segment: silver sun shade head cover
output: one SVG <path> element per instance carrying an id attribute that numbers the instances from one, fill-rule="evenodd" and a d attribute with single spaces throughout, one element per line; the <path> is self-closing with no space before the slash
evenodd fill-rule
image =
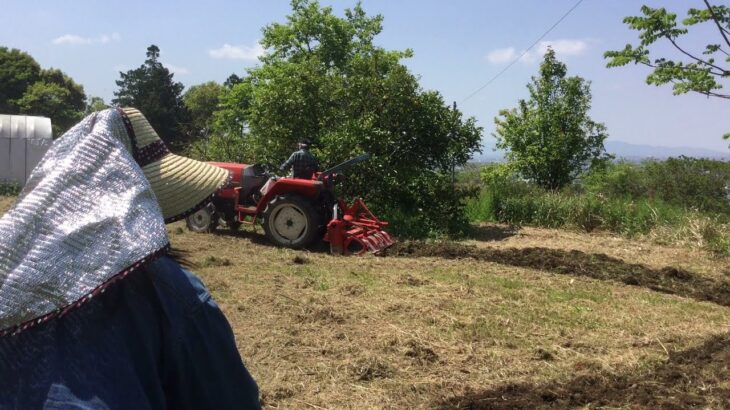
<path id="1" fill-rule="evenodd" d="M 104 291 L 109 284 L 122 278 L 146 261 L 164 252 L 168 245 L 167 233 L 158 203 L 142 171 L 125 145 L 127 136 L 121 116 L 115 109 L 89 115 L 55 142 L 31 174 L 17 202 L 0 220 L 0 335 L 16 332 L 62 314 Z"/>

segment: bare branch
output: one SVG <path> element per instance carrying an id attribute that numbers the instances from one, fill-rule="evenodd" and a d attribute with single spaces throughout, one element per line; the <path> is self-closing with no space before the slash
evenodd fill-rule
<path id="1" fill-rule="evenodd" d="M 730 99 L 730 95 L 724 94 L 720 94 L 712 92 L 700 92 L 700 93 L 705 95 L 719 98 Z"/>
<path id="2" fill-rule="evenodd" d="M 727 36 L 726 31 L 720 24 L 720 23 L 711 6 L 708 1 L 709 0 L 704 0 L 705 5 L 706 4 L 707 8 L 709 11 L 719 30 L 727 44 L 730 46 L 730 41 Z"/>
<path id="3" fill-rule="evenodd" d="M 721 67 L 699 58 L 689 53 L 679 46 L 673 38 L 667 34 L 663 36 L 668 39 L 672 44 L 676 48 L 681 52 L 687 56 L 702 64 L 712 67 L 720 71 L 722 74 L 715 74 L 724 76 L 726 75 L 730 75 L 730 71 L 726 70 Z"/>

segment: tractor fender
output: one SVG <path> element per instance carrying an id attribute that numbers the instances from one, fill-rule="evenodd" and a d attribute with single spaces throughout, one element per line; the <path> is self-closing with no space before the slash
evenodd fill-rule
<path id="1" fill-rule="evenodd" d="M 288 178 L 279 178 L 259 201 L 257 207 L 257 214 L 261 214 L 271 200 L 280 195 L 295 194 L 313 201 L 317 199 L 325 185 L 320 181 L 306 179 Z"/>

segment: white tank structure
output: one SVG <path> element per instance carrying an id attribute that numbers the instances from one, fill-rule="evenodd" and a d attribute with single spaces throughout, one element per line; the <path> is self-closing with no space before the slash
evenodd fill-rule
<path id="1" fill-rule="evenodd" d="M 9 115 L 0 114 L 0 183 L 14 183 L 23 186 L 31 172 L 44 155 L 52 143 L 52 131 L 50 118 L 33 116 Z"/>

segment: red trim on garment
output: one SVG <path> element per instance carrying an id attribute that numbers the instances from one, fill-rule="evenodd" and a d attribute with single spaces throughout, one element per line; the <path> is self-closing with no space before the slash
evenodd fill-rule
<path id="1" fill-rule="evenodd" d="M 136 271 L 142 268 L 149 263 L 168 253 L 170 248 L 169 242 L 168 244 L 136 262 L 110 278 L 76 301 L 56 309 L 42 316 L 0 330 L 0 338 L 8 335 L 12 336 L 35 326 L 46 322 L 52 319 L 62 317 L 70 311 L 81 306 L 85 303 L 103 293 L 112 285 L 123 279 L 131 273 Z"/>

